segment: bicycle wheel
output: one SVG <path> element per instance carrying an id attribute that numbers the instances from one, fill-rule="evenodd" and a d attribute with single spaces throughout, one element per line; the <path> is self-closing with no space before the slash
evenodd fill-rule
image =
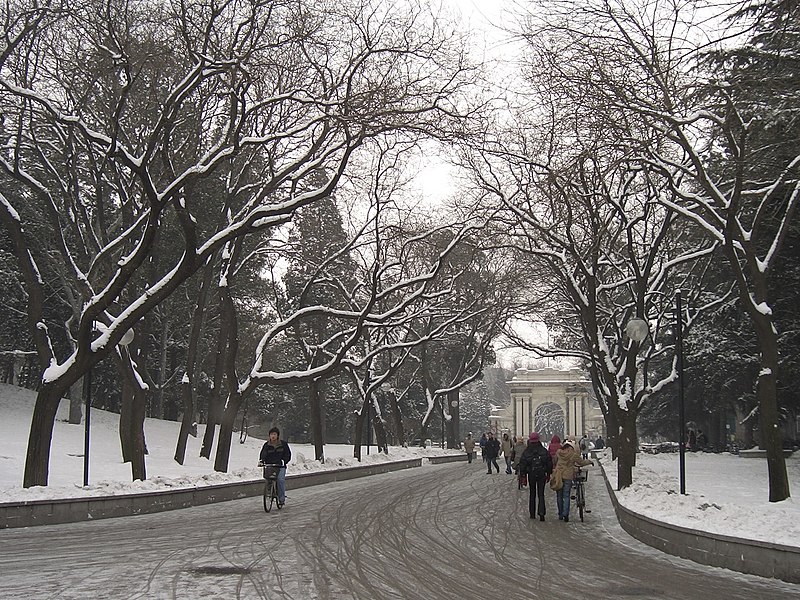
<path id="1" fill-rule="evenodd" d="M 582 523 L 584 520 L 584 513 L 585 501 L 583 485 L 582 483 L 578 483 L 576 491 L 576 503 L 578 507 L 579 511 L 579 516 Z"/>
<path id="2" fill-rule="evenodd" d="M 269 479 L 266 484 L 263 499 L 264 508 L 265 512 L 270 512 L 274 503 L 276 502 L 277 496 L 277 481 L 273 479 Z"/>

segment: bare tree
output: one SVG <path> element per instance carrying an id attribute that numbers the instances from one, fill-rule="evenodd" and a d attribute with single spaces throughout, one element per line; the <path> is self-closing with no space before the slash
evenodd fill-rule
<path id="1" fill-rule="evenodd" d="M 45 5 L 24 2 L 3 5 L 6 43 L 0 56 L 0 82 L 3 122 L 1 173 L 14 186 L 0 196 L 0 216 L 12 239 L 28 295 L 28 319 L 43 375 L 31 427 L 23 486 L 47 485 L 51 434 L 58 404 L 66 389 L 118 346 L 122 336 L 226 245 L 250 234 L 268 232 L 287 222 L 298 208 L 331 194 L 352 156 L 366 140 L 392 131 L 445 132 L 459 121 L 461 95 L 472 73 L 461 56 L 457 40 L 418 5 L 393 7 L 379 2 L 340 2 L 334 7 L 295 1 L 230 1 L 219 4 L 146 2 Z M 37 262 L 55 259 L 84 308 L 74 325 L 75 350 L 63 351 L 53 342 Z M 142 274 L 161 246 L 168 222 L 180 233 L 181 253 L 162 258 L 154 281 Z M 26 235 L 25 222 L 31 217 L 47 221 L 52 238 L 44 245 Z M 95 321 L 106 324 L 103 334 L 93 333 Z M 142 373 L 132 379 L 144 392 Z M 323 167 L 329 176 L 312 181 Z"/>
<path id="2" fill-rule="evenodd" d="M 761 366 L 756 387 L 762 448 L 766 448 L 770 483 L 769 500 L 775 502 L 790 496 L 779 423 L 776 387 L 778 376 L 778 337 L 768 287 L 772 270 L 800 200 L 800 155 L 795 151 L 776 154 L 771 150 L 772 138 L 758 133 L 793 107 L 782 100 L 754 103 L 733 89 L 715 63 L 704 61 L 709 51 L 739 45 L 751 45 L 747 28 L 737 23 L 736 28 L 722 28 L 731 8 L 726 4 L 679 3 L 644 0 L 640 2 L 556 2 L 545 30 L 569 44 L 570 52 L 593 75 L 583 81 L 599 105 L 614 107 L 623 117 L 647 123 L 646 137 L 636 139 L 642 157 L 670 183 L 672 193 L 659 198 L 664 206 L 696 224 L 714 242 L 720 244 L 732 269 L 740 304 L 754 327 L 760 351 Z M 775 156 L 782 163 L 767 171 L 757 168 L 763 155 Z M 662 143 L 644 144 L 645 139 L 657 136 Z"/>
<path id="3" fill-rule="evenodd" d="M 543 320 L 559 334 L 545 344 L 531 343 L 508 331 L 515 342 L 544 356 L 566 356 L 581 361 L 589 371 L 617 459 L 619 486 L 630 486 L 637 447 L 636 421 L 640 408 L 649 396 L 677 379 L 673 340 L 666 333 L 674 328 L 674 290 L 689 289 L 687 324 L 720 301 L 720 296 L 704 289 L 704 271 L 716 244 L 681 222 L 678 213 L 665 205 L 674 194 L 669 181 L 638 154 L 646 144 L 659 146 L 658 135 L 642 141 L 637 136 L 648 129 L 641 119 L 628 118 L 614 106 L 605 106 L 587 92 L 591 71 L 581 62 L 570 63 L 570 48 L 552 37 L 532 38 L 526 73 L 526 104 L 518 108 L 511 123 L 464 157 L 475 176 L 477 203 L 497 212 L 492 217 L 496 243 L 518 252 L 529 277 L 527 306 L 519 299 L 516 310 L 521 319 Z M 641 344 L 625 338 L 625 327 L 633 317 L 647 321 L 651 335 Z"/>

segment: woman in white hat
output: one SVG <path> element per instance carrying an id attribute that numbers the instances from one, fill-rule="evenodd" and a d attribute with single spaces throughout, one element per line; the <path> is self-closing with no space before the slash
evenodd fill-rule
<path id="1" fill-rule="evenodd" d="M 569 521 L 570 501 L 570 494 L 576 469 L 580 466 L 590 465 L 594 465 L 593 461 L 582 459 L 575 447 L 575 441 L 568 439 L 563 442 L 562 446 L 556 453 L 557 458 L 551 481 L 551 488 L 556 491 L 556 497 L 559 515 L 559 519 L 567 522 Z"/>

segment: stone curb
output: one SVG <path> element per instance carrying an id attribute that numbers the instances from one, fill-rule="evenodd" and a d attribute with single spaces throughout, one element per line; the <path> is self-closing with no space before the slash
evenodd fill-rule
<path id="1" fill-rule="evenodd" d="M 77 498 L 27 501 L 18 503 L 0 503 L 0 529 L 58 524 L 159 512 L 262 495 L 264 490 L 264 479 L 143 493 Z M 374 464 L 333 470 L 287 475 L 287 485 L 294 489 L 346 480 L 422 466 L 422 458 Z M 435 457 L 445 459 L 450 457 Z"/>
<path id="2" fill-rule="evenodd" d="M 661 522 L 634 512 L 620 504 L 606 475 L 604 466 L 600 464 L 605 482 L 620 525 L 630 535 L 640 541 L 663 552 L 705 565 L 724 568 L 743 573 L 778 579 L 791 583 L 800 583 L 800 548 L 778 544 L 742 539 L 720 534 L 712 534 L 676 525 Z"/>

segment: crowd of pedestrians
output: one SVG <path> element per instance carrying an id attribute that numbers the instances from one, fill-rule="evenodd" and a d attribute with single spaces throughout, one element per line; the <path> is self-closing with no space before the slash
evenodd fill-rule
<path id="1" fill-rule="evenodd" d="M 537 432 L 531 432 L 526 441 L 523 437 L 509 437 L 508 433 L 503 433 L 501 440 L 496 439 L 492 431 L 482 434 L 478 444 L 488 474 L 493 474 L 493 468 L 499 473 L 500 467 L 497 461 L 501 453 L 505 461 L 507 474 L 517 474 L 521 482 L 529 487 L 529 514 L 531 519 L 545 520 L 546 514 L 545 489 L 548 484 L 556 496 L 559 520 L 569 523 L 570 505 L 570 494 L 578 467 L 595 464 L 589 458 L 589 452 L 593 449 L 606 446 L 600 436 L 593 443 L 585 434 L 578 442 L 573 435 L 562 441 L 558 435 L 553 435 L 546 448 Z M 470 433 L 464 441 L 463 447 L 471 464 L 474 453 L 475 443 Z"/>

